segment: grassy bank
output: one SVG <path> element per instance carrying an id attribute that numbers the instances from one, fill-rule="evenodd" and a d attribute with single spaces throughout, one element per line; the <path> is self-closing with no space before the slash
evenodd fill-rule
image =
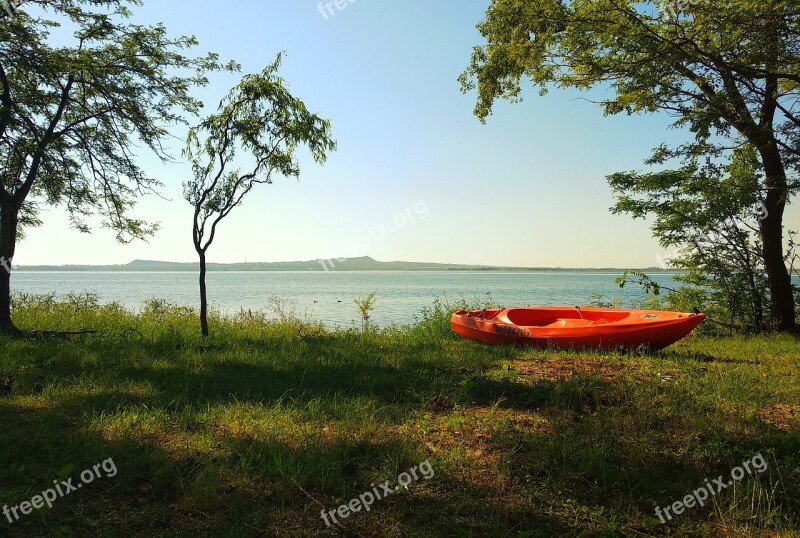
<path id="1" fill-rule="evenodd" d="M 33 300 L 15 305 L 19 327 L 58 330 L 96 329 L 99 333 L 62 339 L 0 341 L 0 505 L 17 505 L 59 482 L 112 457 L 117 473 L 96 480 L 11 524 L 0 513 L 0 534 L 13 536 L 80 535 L 338 536 L 527 536 L 800 535 L 800 342 L 797 337 L 690 338 L 659 354 L 571 352 L 490 347 L 460 340 L 450 334 L 445 312 L 433 310 L 416 327 L 368 332 L 331 332 L 294 321 L 268 322 L 259 314 L 212 320 L 212 339 L 202 341 L 194 314 L 155 303 L 138 316 L 118 307 Z M 749 474 L 706 502 L 662 523 L 653 511 L 677 501 L 760 452 L 768 466 L 764 472 Z M 343 528 L 326 526 L 319 513 L 347 502 L 426 460 L 434 471 L 359 512 L 338 520 Z"/>

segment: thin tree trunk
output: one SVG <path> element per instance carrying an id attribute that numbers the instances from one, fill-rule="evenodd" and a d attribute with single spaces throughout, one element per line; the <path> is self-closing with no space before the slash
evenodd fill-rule
<path id="1" fill-rule="evenodd" d="M 0 332 L 14 335 L 17 331 L 11 319 L 10 302 L 11 291 L 10 286 L 10 277 L 16 242 L 18 218 L 18 212 L 5 197 L 0 205 Z"/>
<path id="2" fill-rule="evenodd" d="M 206 261 L 205 252 L 199 250 L 200 266 L 200 274 L 199 278 L 200 294 L 200 318 L 202 335 L 206 338 L 209 334 L 209 330 L 207 318 L 207 300 L 206 277 Z"/>
<path id="3" fill-rule="evenodd" d="M 13 334 L 17 331 L 11 319 L 10 304 L 10 272 L 6 270 L 3 266 L 0 266 L 0 332 L 9 334 Z M 5 264 L 6 259 L 0 261 L 10 268 L 10 264 Z"/>
<path id="4" fill-rule="evenodd" d="M 775 330 L 786 331 L 796 328 L 795 305 L 790 276 L 784 260 L 782 229 L 783 214 L 786 202 L 787 186 L 785 172 L 781 158 L 776 146 L 772 143 L 763 148 L 759 148 L 766 177 L 767 194 L 763 203 L 769 214 L 760 223 L 763 260 L 769 283 L 771 300 L 771 320 Z"/>

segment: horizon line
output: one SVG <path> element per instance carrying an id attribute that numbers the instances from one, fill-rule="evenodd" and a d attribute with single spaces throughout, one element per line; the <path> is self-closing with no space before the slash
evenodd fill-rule
<path id="1" fill-rule="evenodd" d="M 545 270 L 602 270 L 606 271 L 613 270 L 617 271 L 634 270 L 655 270 L 667 272 L 680 270 L 673 268 L 661 268 L 656 266 L 640 267 L 579 267 L 557 266 L 531 266 L 493 265 L 469 263 L 445 262 L 428 262 L 397 260 L 385 261 L 377 260 L 369 256 L 345 258 L 338 262 L 340 266 L 352 261 L 371 262 L 382 265 L 403 264 L 434 268 L 492 269 Z M 94 269 L 113 268 L 122 269 L 139 264 L 153 264 L 193 266 L 199 265 L 198 261 L 187 262 L 143 259 L 134 259 L 129 262 L 121 264 L 42 264 L 24 265 L 14 266 L 14 270 L 27 271 L 38 269 L 67 269 L 71 268 Z M 208 262 L 206 266 L 276 265 L 305 264 L 317 264 L 328 259 L 309 259 L 311 260 L 220 262 Z M 371 268 L 351 269 L 343 267 L 330 269 L 344 271 L 351 270 L 381 270 L 380 267 Z M 328 270 L 321 267 L 314 269 L 324 272 Z"/>

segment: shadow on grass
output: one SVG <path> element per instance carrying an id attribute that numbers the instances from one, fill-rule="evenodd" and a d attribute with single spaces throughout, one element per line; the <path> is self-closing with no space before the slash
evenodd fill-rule
<path id="1" fill-rule="evenodd" d="M 703 352 L 667 349 L 659 352 L 654 356 L 662 359 L 671 360 L 678 362 L 695 361 L 707 363 L 734 364 L 749 364 L 753 365 L 762 363 L 764 361 L 752 359 L 740 359 L 728 357 L 722 357 L 716 356 Z"/>
<path id="2" fill-rule="evenodd" d="M 533 411 L 547 418 L 548 430 L 528 433 L 511 420 L 491 431 L 490 442 L 500 454 L 514 454 L 503 463 L 515 483 L 532 485 L 523 489 L 533 496 L 539 496 L 543 490 L 569 492 L 569 498 L 587 509 L 637 520 L 637 514 L 648 517 L 632 527 L 638 533 L 666 533 L 702 521 L 713 521 L 724 516 L 741 523 L 757 524 L 757 528 L 770 528 L 779 521 L 787 528 L 797 530 L 800 519 L 800 471 L 800 431 L 778 429 L 754 417 L 744 419 L 741 428 L 747 432 L 746 438 L 732 428 L 730 418 L 706 403 L 686 404 L 682 390 L 673 386 L 644 386 L 634 383 L 612 383 L 593 378 L 573 378 L 568 380 L 542 381 L 529 385 L 503 380 L 497 381 L 484 379 L 471 383 L 469 395 L 480 405 L 495 405 L 520 411 Z M 688 518 L 660 527 L 654 517 L 654 507 L 670 505 L 718 476 L 730 477 L 731 470 L 760 453 L 771 462 L 766 475 L 749 475 L 741 482 L 738 497 L 729 491 L 721 494 L 725 514 L 718 513 L 713 501 L 703 508 L 696 508 Z"/>
<path id="3" fill-rule="evenodd" d="M 387 433 L 376 439 L 339 438 L 315 443 L 274 443 L 243 437 L 221 436 L 213 450 L 201 453 L 181 445 L 181 439 L 137 435 L 129 431 L 113 441 L 91 433 L 56 410 L 17 406 L 1 402 L 0 413 L 6 427 L 0 434 L 0 461 L 13 463 L 0 469 L 1 502 L 13 507 L 48 488 L 65 464 L 74 466 L 73 476 L 110 456 L 117 467 L 117 475 L 99 479 L 55 501 L 52 509 L 41 509 L 10 524 L 0 521 L 3 535 L 28 537 L 62 535 L 172 536 L 193 533 L 216 536 L 297 535 L 317 536 L 330 531 L 319 517 L 320 508 L 333 509 L 388 479 L 395 484 L 397 474 L 425 458 L 407 437 Z M 378 501 L 369 514 L 355 514 L 343 523 L 349 532 L 382 536 L 390 527 L 421 535 L 447 535 L 453 532 L 481 535 L 504 534 L 520 528 L 534 528 L 543 535 L 564 534 L 569 528 L 555 517 L 519 506 L 498 506 L 491 491 L 468 487 L 440 468 L 419 495 L 413 494 L 419 484 L 410 485 L 411 495 L 401 494 Z M 90 411 L 95 402 L 74 397 L 70 404 Z"/>
<path id="4" fill-rule="evenodd" d="M 110 342 L 86 338 L 80 348 L 66 349 L 52 342 L 18 345 L 19 380 L 0 401 L 0 489 L 3 503 L 17 504 L 44 489 L 67 463 L 79 471 L 112 456 L 120 474 L 63 499 L 53 508 L 6 527 L 12 534 L 30 536 L 55 534 L 132 535 L 313 535 L 339 532 L 324 527 L 316 500 L 330 510 L 428 457 L 438 474 L 415 493 L 389 497 L 368 514 L 351 515 L 344 523 L 349 531 L 378 536 L 391 530 L 410 535 L 565 535 L 585 532 L 613 535 L 633 531 L 650 534 L 686 531 L 687 519 L 660 526 L 642 520 L 657 507 L 679 498 L 761 450 L 772 455 L 783 476 L 773 498 L 788 516 L 798 517 L 799 432 L 777 430 L 753 418 L 742 421 L 746 439 L 729 429 L 718 411 L 679 389 L 583 377 L 525 384 L 502 378 L 497 362 L 526 356 L 527 350 L 478 346 L 458 341 L 373 340 L 356 336 L 314 337 L 246 337 L 196 356 L 194 343 L 165 336 L 159 340 L 133 339 L 117 350 Z M 456 447 L 455 454 L 400 433 L 396 426 L 411 424 L 420 413 L 445 415 L 465 406 L 490 407 L 498 404 L 507 409 L 544 414 L 551 429 L 533 432 L 513 423 L 487 422 L 489 452 L 478 470 L 487 475 L 503 473 L 507 480 L 501 489 L 487 477 L 476 479 L 458 451 L 472 452 L 473 446 Z M 281 404 L 330 424 L 333 430 L 280 441 L 264 439 L 247 431 L 215 431 L 214 423 L 187 427 L 178 415 L 216 406 Z M 89 419 L 122 412 L 138 413 L 143 422 L 159 413 L 168 417 L 166 427 L 141 434 L 132 429 L 104 436 L 86 427 Z M 427 404 L 441 395 L 454 404 L 443 410 Z M 713 519 L 710 508 L 696 509 L 690 517 Z M 374 419 L 377 430 L 359 430 L 359 421 Z M 149 387 L 151 392 L 125 391 L 128 383 Z M 496 455 L 501 466 L 490 466 Z"/>
<path id="5" fill-rule="evenodd" d="M 468 395 L 477 405 L 490 406 L 502 400 L 502 407 L 524 410 L 544 410 L 551 408 L 574 411 L 579 414 L 588 414 L 603 406 L 617 406 L 625 404 L 625 394 L 614 389 L 615 385 L 596 377 L 578 377 L 553 381 L 539 381 L 531 385 L 504 380 L 495 380 L 483 378 L 473 380 L 468 383 Z"/>

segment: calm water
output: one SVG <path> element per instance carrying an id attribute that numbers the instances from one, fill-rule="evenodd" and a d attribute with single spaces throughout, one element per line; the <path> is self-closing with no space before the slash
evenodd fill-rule
<path id="1" fill-rule="evenodd" d="M 441 297 L 453 302 L 463 297 L 469 300 L 486 300 L 489 296 L 495 305 L 506 306 L 561 304 L 584 305 L 591 301 L 590 292 L 604 293 L 608 301 L 617 296 L 623 297 L 623 306 L 630 306 L 632 300 L 643 296 L 639 288 L 631 285 L 621 289 L 613 283 L 618 274 L 581 273 L 437 272 L 213 272 L 208 275 L 209 302 L 224 313 L 234 313 L 242 309 L 269 311 L 268 297 L 278 296 L 287 301 L 298 315 L 321 321 L 330 326 L 347 326 L 361 319 L 353 299 L 367 296 L 372 291 L 377 291 L 377 300 L 372 315 L 373 321 L 382 326 L 413 322 L 423 308 L 431 305 L 435 297 Z M 162 298 L 173 304 L 198 306 L 197 275 L 187 272 L 37 272 L 17 271 L 12 274 L 12 290 L 36 294 L 96 293 L 103 303 L 117 301 L 132 309 L 140 309 L 147 298 Z M 652 275 L 659 282 L 669 285 L 671 274 Z"/>

